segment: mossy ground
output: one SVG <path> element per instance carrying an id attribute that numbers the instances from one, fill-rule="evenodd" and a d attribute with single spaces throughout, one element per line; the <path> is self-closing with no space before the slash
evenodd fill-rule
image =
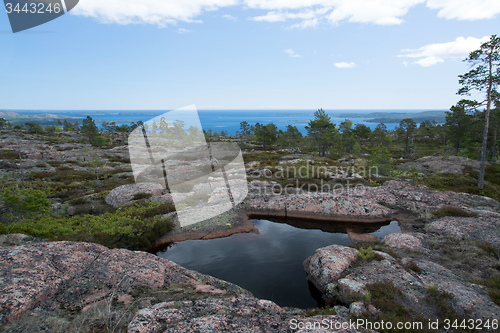
<path id="1" fill-rule="evenodd" d="M 430 174 L 418 181 L 423 183 L 433 190 L 452 191 L 472 194 L 486 196 L 494 199 L 500 202 L 500 166 L 496 164 L 493 164 L 486 167 L 485 174 L 485 185 L 484 189 L 478 188 L 478 182 L 479 172 L 470 167 L 465 167 L 462 174 L 454 174 L 444 173 Z"/>

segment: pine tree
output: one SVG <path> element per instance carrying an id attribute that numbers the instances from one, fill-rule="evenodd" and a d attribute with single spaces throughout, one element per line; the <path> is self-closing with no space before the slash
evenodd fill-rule
<path id="1" fill-rule="evenodd" d="M 485 92 L 485 99 L 478 104 L 485 107 L 484 114 L 485 121 L 484 125 L 481 154 L 481 164 L 478 185 L 479 188 L 484 188 L 484 181 L 486 162 L 487 144 L 491 106 L 492 102 L 492 95 L 496 88 L 500 82 L 500 39 L 496 35 L 492 35 L 489 41 L 482 44 L 479 49 L 472 52 L 468 55 L 470 56 L 463 61 L 470 63 L 473 68 L 465 74 L 459 76 L 459 83 L 463 86 L 458 92 L 459 95 L 470 95 L 471 91 Z"/>
<path id="2" fill-rule="evenodd" d="M 95 145 L 97 137 L 99 136 L 99 132 L 97 127 L 95 124 L 94 120 L 89 116 L 87 116 L 83 121 L 80 130 L 88 139 L 89 140 L 89 144 L 94 145 Z"/>

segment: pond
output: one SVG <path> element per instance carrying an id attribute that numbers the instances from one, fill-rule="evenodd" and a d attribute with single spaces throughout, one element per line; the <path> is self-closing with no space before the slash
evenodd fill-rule
<path id="1" fill-rule="evenodd" d="M 345 224 L 315 223 L 300 221 L 275 222 L 264 220 L 251 220 L 259 231 L 258 234 L 249 233 L 237 234 L 224 238 L 208 240 L 189 240 L 174 244 L 166 250 L 157 253 L 158 256 L 172 261 L 186 268 L 210 275 L 235 284 L 253 293 L 255 297 L 271 300 L 281 306 L 287 306 L 305 309 L 324 305 L 319 291 L 307 281 L 307 275 L 301 263 L 309 256 L 313 255 L 316 249 L 334 244 L 349 246 L 351 241 L 347 233 Z M 389 223 L 368 226 L 364 225 L 358 225 L 355 231 L 373 234 L 380 240 L 388 234 L 402 232 L 396 221 Z"/>

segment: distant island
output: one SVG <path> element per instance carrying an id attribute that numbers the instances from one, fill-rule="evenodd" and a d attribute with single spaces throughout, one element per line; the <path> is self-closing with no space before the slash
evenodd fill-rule
<path id="1" fill-rule="evenodd" d="M 23 114 L 11 111 L 0 111 L 0 118 L 4 118 L 7 122 L 8 121 L 13 125 L 18 125 L 23 124 L 27 122 L 33 123 L 37 123 L 43 125 L 51 125 L 55 124 L 59 120 L 66 120 L 71 121 L 84 119 L 80 117 L 76 117 L 61 115 L 51 114 L 47 113 L 41 114 Z"/>
<path id="2" fill-rule="evenodd" d="M 412 118 L 415 122 L 420 123 L 426 120 L 435 121 L 438 123 L 446 123 L 445 117 L 446 115 L 445 111 L 422 111 L 424 112 L 410 113 L 403 113 L 381 112 L 374 112 L 366 114 L 350 113 L 334 114 L 335 117 L 344 118 L 365 118 L 367 122 L 380 123 L 398 123 L 402 120 L 406 118 Z"/>

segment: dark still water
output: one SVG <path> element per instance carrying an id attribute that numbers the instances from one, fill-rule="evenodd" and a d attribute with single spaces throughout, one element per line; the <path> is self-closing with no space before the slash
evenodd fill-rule
<path id="1" fill-rule="evenodd" d="M 316 290 L 309 284 L 302 263 L 307 257 L 313 255 L 316 249 L 334 244 L 347 246 L 352 243 L 346 233 L 334 233 L 313 229 L 308 225 L 306 230 L 283 223 L 272 222 L 265 220 L 252 220 L 260 234 L 236 234 L 226 238 L 207 240 L 186 241 L 175 244 L 166 250 L 157 253 L 160 257 L 168 259 L 186 268 L 210 275 L 238 285 L 252 292 L 255 297 L 271 300 L 282 306 L 288 306 L 306 309 L 323 305 L 316 301 L 320 296 Z M 401 232 L 397 222 L 393 221 L 389 225 L 376 227 L 365 231 L 370 231 L 380 239 L 388 234 Z"/>

